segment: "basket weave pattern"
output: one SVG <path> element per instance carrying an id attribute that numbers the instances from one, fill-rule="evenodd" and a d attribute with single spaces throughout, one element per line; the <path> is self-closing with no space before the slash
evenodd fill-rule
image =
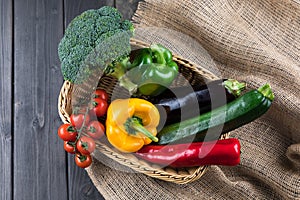
<path id="1" fill-rule="evenodd" d="M 133 156 L 135 155 L 122 153 L 112 147 L 104 142 L 96 141 L 96 150 L 115 161 L 136 171 L 155 178 L 180 184 L 188 183 L 197 180 L 205 173 L 207 166 L 175 169 L 170 167 L 161 168 L 160 166 L 150 164 Z M 175 80 L 171 87 L 187 84 L 187 80 L 191 85 L 217 79 L 218 77 L 206 70 L 197 66 L 191 62 L 180 57 L 181 56 L 174 55 L 173 59 L 178 65 L 181 76 Z M 70 115 L 72 112 L 71 98 L 72 94 L 73 84 L 67 81 L 65 81 L 61 89 L 58 100 L 58 109 L 59 115 L 63 123 L 70 123 Z M 115 78 L 108 76 L 103 76 L 99 82 L 98 87 L 106 90 L 111 98 L 112 92 L 119 94 L 120 99 L 124 93 L 125 94 L 123 89 L 117 86 L 117 81 Z M 149 45 L 138 40 L 132 39 L 131 41 L 131 45 L 136 48 L 141 48 L 149 46 Z M 223 134 L 219 139 L 224 139 L 229 137 L 229 134 Z"/>

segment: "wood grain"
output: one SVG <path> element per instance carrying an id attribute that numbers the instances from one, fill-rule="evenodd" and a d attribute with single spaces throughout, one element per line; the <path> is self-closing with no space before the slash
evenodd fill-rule
<path id="1" fill-rule="evenodd" d="M 13 199 L 30 199 L 34 200 L 47 199 L 67 199 L 66 160 L 66 155 L 62 147 L 62 143 L 57 136 L 57 128 L 61 123 L 57 113 L 57 98 L 62 81 L 57 52 L 57 48 L 58 42 L 63 33 L 63 22 L 62 9 L 63 5 L 60 0 L 43 1 L 37 0 L 14 0 L 14 7 L 15 9 L 14 28 L 14 130 L 13 160 L 14 166 L 13 191 Z"/>
<path id="2" fill-rule="evenodd" d="M 11 158 L 12 154 L 12 88 L 12 76 L 13 62 L 12 64 L 13 57 L 12 50 L 13 40 L 12 35 L 13 37 L 13 23 L 12 16 L 13 10 L 11 1 L 0 1 L 0 42 L 0 53 L 1 57 L 0 62 L 0 161 L 0 199 L 8 200 L 12 199 L 12 173 L 12 162 Z"/>
<path id="3" fill-rule="evenodd" d="M 115 5 L 118 10 L 122 13 L 124 19 L 131 19 L 133 15 L 137 8 L 138 4 L 141 0 L 130 0 L 126 1 L 122 0 L 116 0 L 116 5 Z"/>
<path id="4" fill-rule="evenodd" d="M 97 9 L 101 7 L 106 5 L 109 6 L 114 6 L 114 1 L 112 0 L 100 0 L 102 1 L 96 0 L 75 0 L 77 1 L 71 0 L 64 0 L 65 7 L 65 16 L 64 20 L 65 26 L 69 24 L 72 19 L 84 11 L 88 10 L 89 9 Z"/>

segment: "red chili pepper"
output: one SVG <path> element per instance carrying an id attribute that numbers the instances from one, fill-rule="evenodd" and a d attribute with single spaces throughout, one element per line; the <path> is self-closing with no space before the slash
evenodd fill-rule
<path id="1" fill-rule="evenodd" d="M 233 138 L 223 140 L 204 142 L 197 142 L 189 144 L 158 145 L 147 145 L 135 153 L 135 155 L 142 159 L 147 161 L 153 163 L 165 166 L 178 167 L 187 167 L 209 165 L 219 165 L 234 166 L 240 164 L 240 144 L 238 139 Z"/>

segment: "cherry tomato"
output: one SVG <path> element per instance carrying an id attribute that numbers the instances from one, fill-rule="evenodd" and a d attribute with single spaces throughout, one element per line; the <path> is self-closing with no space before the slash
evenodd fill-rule
<path id="1" fill-rule="evenodd" d="M 75 154 L 76 150 L 75 149 L 75 144 L 72 144 L 72 142 L 66 141 L 64 141 L 64 148 L 66 152 L 73 154 Z"/>
<path id="2" fill-rule="evenodd" d="M 104 136 L 105 130 L 104 126 L 101 122 L 97 121 L 91 121 L 88 126 L 87 130 L 87 134 L 91 137 L 95 139 L 99 139 Z"/>
<path id="3" fill-rule="evenodd" d="M 83 155 L 76 153 L 75 156 L 75 161 L 76 165 L 82 168 L 85 168 L 91 165 L 92 161 L 92 157 L 89 155 Z"/>
<path id="4" fill-rule="evenodd" d="M 108 101 L 109 97 L 106 91 L 102 89 L 98 89 L 94 91 L 94 98 L 98 98 L 102 99 L 106 101 Z"/>
<path id="5" fill-rule="evenodd" d="M 89 112 L 89 122 L 93 121 L 97 121 L 98 119 L 98 117 L 97 117 L 95 112 L 94 112 L 92 108 Z M 86 126 L 89 124 L 85 124 Z"/>
<path id="6" fill-rule="evenodd" d="M 90 116 L 88 115 L 84 116 L 86 115 L 82 113 L 75 113 L 77 114 L 73 113 L 75 114 L 71 114 L 70 118 L 71 122 L 72 125 L 76 127 L 76 129 L 80 129 L 82 126 L 84 122 L 85 127 L 86 126 L 87 126 L 89 122 L 90 118 Z"/>
<path id="7" fill-rule="evenodd" d="M 94 151 L 95 149 L 95 141 L 91 138 L 86 136 L 82 136 L 77 142 L 76 147 L 79 152 L 84 155 L 88 155 Z"/>
<path id="8" fill-rule="evenodd" d="M 58 129 L 58 135 L 62 140 L 67 141 L 75 141 L 77 136 L 78 135 L 76 130 L 75 127 L 70 124 L 62 124 Z"/>
<path id="9" fill-rule="evenodd" d="M 107 101 L 106 101 L 103 99 L 98 98 L 94 98 L 93 100 L 93 104 L 94 108 L 92 108 L 92 111 L 97 115 L 95 116 L 100 117 L 106 114 L 108 108 L 108 104 Z"/>

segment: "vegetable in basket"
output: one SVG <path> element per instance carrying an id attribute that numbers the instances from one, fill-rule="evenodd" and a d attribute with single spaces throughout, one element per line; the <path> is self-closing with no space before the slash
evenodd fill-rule
<path id="1" fill-rule="evenodd" d="M 127 58 L 131 50 L 129 41 L 134 31 L 134 26 L 129 20 L 122 20 L 122 16 L 116 8 L 105 6 L 95 10 L 91 9 L 84 12 L 73 19 L 65 31 L 64 36 L 60 42 L 58 48 L 58 53 L 61 64 L 61 68 L 64 79 L 73 83 L 82 81 L 85 78 L 92 74 L 94 69 L 98 67 L 103 70 L 107 66 L 107 62 L 120 61 Z"/>
<path id="2" fill-rule="evenodd" d="M 153 44 L 148 48 L 144 48 L 132 51 L 131 54 L 131 58 L 133 59 L 132 64 L 128 67 L 131 68 L 136 67 L 145 64 L 149 64 L 153 63 L 162 64 L 169 67 L 173 68 L 176 71 L 178 71 L 178 67 L 177 63 L 173 61 L 173 55 L 171 51 L 167 48 L 164 46 L 160 44 Z"/>
<path id="3" fill-rule="evenodd" d="M 65 141 L 75 141 L 78 135 L 76 128 L 70 124 L 62 124 L 58 129 L 58 135 L 60 138 L 61 139 Z"/>
<path id="4" fill-rule="evenodd" d="M 131 52 L 129 61 L 124 62 L 114 63 L 114 70 L 111 74 L 118 78 L 120 82 L 120 85 L 126 88 L 130 91 L 130 89 L 135 89 L 130 92 L 140 95 L 147 95 L 154 96 L 159 94 L 163 91 L 168 87 L 169 87 L 178 74 L 178 67 L 177 63 L 173 61 L 173 56 L 171 51 L 167 48 L 160 44 L 153 44 L 148 48 L 144 48 L 135 50 Z M 130 85 L 129 82 L 133 82 Z M 131 85 L 135 85 L 135 88 Z"/>
<path id="5" fill-rule="evenodd" d="M 65 124 L 61 125 L 58 129 L 58 135 L 64 142 L 64 147 L 65 151 L 71 154 L 75 154 L 75 162 L 79 167 L 86 168 L 92 163 L 92 159 L 91 154 L 95 149 L 95 140 L 102 138 L 105 134 L 105 128 L 103 124 L 99 121 L 97 117 L 102 116 L 107 111 L 107 107 L 102 106 L 98 108 L 94 106 L 96 100 L 103 100 L 106 106 L 109 97 L 105 90 L 97 89 L 92 96 L 93 101 L 91 101 L 92 106 L 86 107 L 73 107 L 73 112 L 70 116 L 71 124 Z M 97 109 L 101 115 L 97 114 Z"/>
<path id="6" fill-rule="evenodd" d="M 172 53 L 169 49 L 164 46 L 160 44 L 153 44 L 148 48 L 138 50 L 134 53 L 137 55 L 133 61 L 133 65 L 135 68 L 128 71 L 126 75 L 136 84 L 138 85 L 138 92 L 143 95 L 147 95 L 154 96 L 159 94 L 163 91 L 168 87 L 169 87 L 178 74 L 178 67 L 177 63 L 173 61 L 173 57 Z"/>
<path id="7" fill-rule="evenodd" d="M 173 56 L 171 51 L 167 48 L 160 44 L 154 44 L 150 46 L 150 48 L 152 52 L 153 62 L 156 63 L 163 64 L 174 69 L 176 71 L 178 71 L 178 67 L 176 62 L 173 61 Z"/>
<path id="8" fill-rule="evenodd" d="M 125 76 L 127 76 L 131 81 L 137 85 L 138 89 L 137 94 L 142 95 L 147 95 L 154 96 L 159 94 L 165 90 L 166 88 L 170 86 L 173 81 L 176 77 L 178 73 L 177 71 L 170 67 L 162 64 L 150 63 L 152 64 L 144 64 L 136 67 L 128 71 Z"/>
<path id="9" fill-rule="evenodd" d="M 117 99 L 111 102 L 107 112 L 106 125 L 106 135 L 108 140 L 114 147 L 123 152 L 136 152 L 145 145 L 150 143 L 153 141 L 157 142 L 158 140 L 156 136 L 157 132 L 156 126 L 157 128 L 159 121 L 159 113 L 155 106 L 151 103 L 145 100 L 136 98 L 131 98 L 127 99 Z"/>
<path id="10" fill-rule="evenodd" d="M 187 144 L 157 145 L 147 145 L 135 153 L 136 156 L 151 163 L 178 168 L 183 167 L 190 167 L 208 165 L 219 165 L 234 166 L 240 164 L 240 144 L 239 139 L 233 138 L 223 140 L 204 142 L 198 142 Z"/>
<path id="11" fill-rule="evenodd" d="M 75 162 L 78 167 L 85 168 L 89 167 L 92 163 L 92 156 L 90 155 L 81 155 L 80 153 L 76 153 L 74 158 Z"/>
<path id="12" fill-rule="evenodd" d="M 156 105 L 161 114 L 161 119 L 160 126 L 173 124 L 199 115 L 210 111 L 216 108 L 224 105 L 232 101 L 240 96 L 242 90 L 244 90 L 247 84 L 231 79 L 221 79 L 217 80 L 211 81 L 203 85 L 199 84 L 191 86 L 181 86 L 167 89 L 162 93 L 160 95 L 148 98 L 146 99 Z"/>
<path id="13" fill-rule="evenodd" d="M 166 126 L 159 132 L 157 136 L 159 140 L 158 144 L 179 143 L 184 143 L 194 141 L 194 142 L 198 141 L 209 140 L 213 140 L 218 139 L 221 133 L 226 133 L 230 131 L 240 127 L 245 124 L 249 123 L 264 114 L 270 107 L 274 98 L 274 95 L 269 84 L 265 84 L 259 88 L 254 90 L 249 91 L 235 100 L 225 105 L 215 109 L 210 112 L 205 113 L 193 118 L 177 123 Z M 211 130 L 209 133 L 209 129 Z"/>

